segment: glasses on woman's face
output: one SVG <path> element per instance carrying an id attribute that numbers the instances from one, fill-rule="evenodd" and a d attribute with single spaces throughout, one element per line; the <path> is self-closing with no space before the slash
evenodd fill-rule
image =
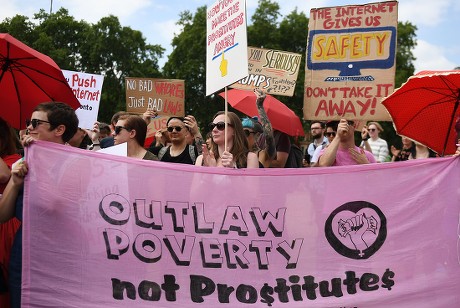
<path id="1" fill-rule="evenodd" d="M 121 132 L 122 129 L 124 129 L 128 131 L 129 131 L 129 129 L 125 127 L 121 126 L 116 126 L 114 130 L 116 136 L 117 135 Z"/>
<path id="2" fill-rule="evenodd" d="M 371 128 L 367 130 L 373 132 L 377 130 L 375 128 Z"/>
<path id="3" fill-rule="evenodd" d="M 225 123 L 223 122 L 219 122 L 217 123 L 210 123 L 209 125 L 209 129 L 212 130 L 213 130 L 215 126 L 219 131 L 223 131 L 225 128 Z M 231 127 L 233 126 L 233 125 L 229 123 L 226 124 Z"/>
<path id="4" fill-rule="evenodd" d="M 168 128 L 167 126 L 167 131 L 171 133 L 175 130 L 178 132 L 180 132 L 181 131 L 183 127 L 179 126 L 169 126 Z"/>
<path id="5" fill-rule="evenodd" d="M 32 125 L 33 129 L 36 129 L 38 125 L 39 126 L 42 123 L 47 123 L 52 124 L 48 121 L 36 119 L 32 119 L 30 120 L 26 120 L 26 127 L 29 127 L 27 126 Z"/>
<path id="6" fill-rule="evenodd" d="M 327 132 L 324 134 L 328 137 L 335 137 L 336 136 L 336 132 Z"/>
<path id="7" fill-rule="evenodd" d="M 245 132 L 246 137 L 248 137 L 252 134 L 256 134 L 255 133 L 254 131 L 249 131 L 251 130 L 244 129 L 244 134 Z"/>

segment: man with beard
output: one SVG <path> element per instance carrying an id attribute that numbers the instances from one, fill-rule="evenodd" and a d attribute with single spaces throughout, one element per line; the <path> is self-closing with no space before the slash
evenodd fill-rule
<path id="1" fill-rule="evenodd" d="M 325 128 L 325 123 L 324 123 L 320 121 L 313 121 L 311 124 L 311 133 L 313 140 L 313 142 L 309 144 L 309 145 L 305 154 L 305 160 L 308 164 L 313 165 L 313 163 L 311 160 L 316 149 L 316 148 L 321 147 L 328 144 L 329 143 L 328 139 L 324 136 Z"/>

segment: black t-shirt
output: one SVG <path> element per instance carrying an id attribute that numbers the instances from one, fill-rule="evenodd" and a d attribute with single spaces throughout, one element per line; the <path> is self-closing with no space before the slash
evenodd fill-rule
<path id="1" fill-rule="evenodd" d="M 170 147 L 169 147 L 161 158 L 161 161 L 165 162 L 178 163 L 189 164 L 193 165 L 194 163 L 190 155 L 190 151 L 189 149 L 190 145 L 187 145 L 184 150 L 180 155 L 174 157 L 170 155 Z M 198 155 L 197 150 L 196 152 L 196 147 L 194 147 L 195 157 L 195 159 Z"/>

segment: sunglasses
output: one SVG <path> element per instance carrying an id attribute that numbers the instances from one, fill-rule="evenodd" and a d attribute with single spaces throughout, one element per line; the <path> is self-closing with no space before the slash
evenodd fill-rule
<path id="1" fill-rule="evenodd" d="M 324 134 L 328 137 L 332 137 L 330 136 L 335 137 L 336 136 L 336 132 L 327 132 Z"/>
<path id="2" fill-rule="evenodd" d="M 251 135 L 249 134 L 255 134 L 255 132 L 254 131 L 246 130 L 245 128 L 244 132 L 247 138 L 248 137 Z"/>
<path id="3" fill-rule="evenodd" d="M 223 131 L 225 128 L 225 123 L 223 122 L 219 122 L 217 123 L 210 123 L 209 126 L 208 124 L 209 130 L 213 130 L 215 126 L 219 131 Z M 233 125 L 229 123 L 227 123 L 228 126 L 233 127 Z"/>
<path id="4" fill-rule="evenodd" d="M 172 132 L 175 130 L 178 132 L 180 132 L 182 129 L 182 127 L 178 126 L 169 126 L 171 127 L 167 127 L 167 131 L 171 133 Z"/>
<path id="5" fill-rule="evenodd" d="M 372 131 L 372 132 L 377 130 L 374 128 L 371 129 L 368 129 L 368 131 Z"/>
<path id="6" fill-rule="evenodd" d="M 122 129 L 124 129 L 128 131 L 129 131 L 129 129 L 125 127 L 121 126 L 116 126 L 114 130 L 116 136 L 117 135 L 121 132 Z"/>
<path id="7" fill-rule="evenodd" d="M 48 121 L 36 119 L 32 119 L 30 120 L 26 120 L 26 127 L 29 127 L 27 126 L 32 125 L 33 129 L 34 129 L 39 125 L 42 123 L 49 123 L 50 125 L 52 124 Z"/>

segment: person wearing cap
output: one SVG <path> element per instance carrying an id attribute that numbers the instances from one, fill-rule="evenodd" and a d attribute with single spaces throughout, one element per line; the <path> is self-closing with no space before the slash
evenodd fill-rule
<path id="1" fill-rule="evenodd" d="M 352 121 L 348 121 L 345 119 L 341 119 L 337 128 L 337 133 L 335 137 L 329 145 L 329 146 L 322 150 L 319 157 L 318 163 L 318 167 L 351 165 L 374 163 L 376 162 L 373 154 L 356 146 L 354 137 L 355 127 L 355 123 Z"/>
<path id="2" fill-rule="evenodd" d="M 263 105 L 266 95 L 263 91 L 256 89 L 254 91 L 257 97 L 256 102 L 257 107 L 260 120 L 260 124 L 257 117 L 251 118 L 243 118 L 242 123 L 243 129 L 247 138 L 249 150 L 257 154 L 259 162 L 259 168 L 263 167 L 268 168 L 276 153 L 276 149 L 274 139 L 272 126 L 264 109 Z"/>

